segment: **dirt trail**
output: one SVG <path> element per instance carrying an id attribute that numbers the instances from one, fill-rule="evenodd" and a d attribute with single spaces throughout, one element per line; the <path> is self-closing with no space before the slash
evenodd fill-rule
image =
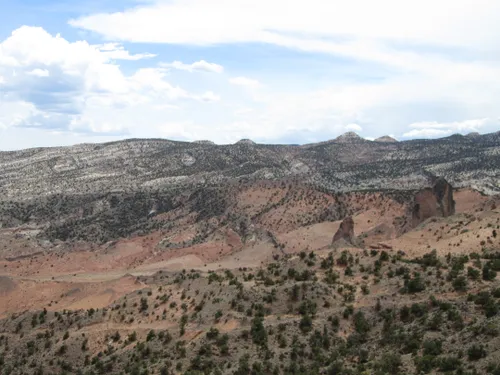
<path id="1" fill-rule="evenodd" d="M 112 331 L 131 331 L 154 330 L 161 330 L 170 329 L 178 326 L 178 324 L 172 322 L 166 321 L 156 321 L 158 322 L 136 324 L 136 323 L 131 324 L 110 322 L 100 323 L 88 325 L 77 331 L 80 333 L 88 333 Z"/>

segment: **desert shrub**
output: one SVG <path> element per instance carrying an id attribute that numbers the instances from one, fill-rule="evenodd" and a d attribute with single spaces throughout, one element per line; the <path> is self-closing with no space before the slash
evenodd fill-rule
<path id="1" fill-rule="evenodd" d="M 252 321 L 250 333 L 252 338 L 252 340 L 256 345 L 263 346 L 267 345 L 267 332 L 263 324 L 263 318 L 258 316 L 255 316 Z"/>
<path id="2" fill-rule="evenodd" d="M 426 289 L 425 284 L 423 280 L 420 275 L 421 274 L 416 274 L 414 277 L 409 279 L 405 280 L 405 284 L 403 289 L 403 293 L 413 294 L 421 292 L 425 290 Z"/>
<path id="3" fill-rule="evenodd" d="M 477 345 L 475 344 L 470 347 L 467 352 L 469 361 L 476 361 L 483 358 L 487 356 L 487 353 L 483 345 Z"/>
<path id="4" fill-rule="evenodd" d="M 463 292 L 467 290 L 467 279 L 463 276 L 459 276 L 453 280 L 452 285 L 456 292 Z"/>
<path id="5" fill-rule="evenodd" d="M 424 341 L 423 346 L 423 353 L 424 355 L 437 356 L 441 354 L 442 352 L 442 341 L 437 339 L 433 339 L 435 340 L 428 340 Z"/>

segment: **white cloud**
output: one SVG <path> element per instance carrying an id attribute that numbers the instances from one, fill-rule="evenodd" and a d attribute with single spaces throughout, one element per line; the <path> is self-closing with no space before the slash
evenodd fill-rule
<path id="1" fill-rule="evenodd" d="M 354 0 L 347 3 L 340 0 L 325 2 L 321 0 L 298 0 L 293 2 L 282 0 L 216 0 L 209 2 L 202 0 L 179 0 L 171 2 L 158 1 L 124 11 L 110 14 L 103 13 L 86 16 L 70 21 L 71 25 L 99 33 L 110 39 L 140 42 L 204 45 L 241 42 L 273 42 L 273 37 L 280 34 L 300 34 L 310 36 L 380 39 L 420 43 L 489 48 L 497 48 L 500 37 L 496 33 L 500 4 L 495 0 L 445 0 L 437 2 L 430 0 L 413 1 L 381 0 L 375 3 L 369 0 Z M 464 24 L 471 26 L 466 30 L 462 29 Z"/>
<path id="2" fill-rule="evenodd" d="M 356 124 L 349 124 L 345 126 L 345 130 L 350 131 L 358 132 L 362 132 L 363 130 L 363 129 L 360 125 Z"/>
<path id="3" fill-rule="evenodd" d="M 225 70 L 223 66 L 215 63 L 210 63 L 204 60 L 200 60 L 191 64 L 186 64 L 180 61 L 175 61 L 171 63 L 160 63 L 160 66 L 166 68 L 171 68 L 179 70 L 183 70 L 191 72 L 198 71 L 210 72 L 215 73 L 221 73 Z"/>
<path id="4" fill-rule="evenodd" d="M 229 79 L 229 82 L 234 85 L 237 85 L 252 88 L 257 88 L 261 86 L 261 83 L 257 80 L 245 77 L 240 76 L 238 77 L 234 77 Z"/>
<path id="5" fill-rule="evenodd" d="M 486 118 L 482 119 L 476 119 L 445 123 L 441 123 L 434 121 L 414 123 L 408 126 L 414 130 L 412 130 L 403 134 L 404 137 L 436 137 L 450 135 L 454 133 L 480 132 L 485 125 L 499 122 Z"/>
<path id="6" fill-rule="evenodd" d="M 450 134 L 450 132 L 446 130 L 437 129 L 433 128 L 429 128 L 427 129 L 416 129 L 409 132 L 403 134 L 404 137 L 419 138 L 429 138 L 445 136 Z"/>
<path id="7" fill-rule="evenodd" d="M 118 59 L 134 60 L 154 56 L 150 54 L 140 54 L 132 55 L 120 45 L 113 43 L 95 46 L 84 41 L 70 42 L 59 35 L 54 37 L 41 28 L 23 26 L 13 32 L 11 36 L 0 42 L 0 75 L 4 78 L 0 95 L 0 126 L 4 128 L 11 127 L 26 127 L 44 129 L 52 131 L 73 131 L 93 133 L 125 133 L 141 125 L 140 117 L 147 117 L 154 107 L 160 105 L 172 105 L 174 101 L 185 100 L 211 102 L 221 100 L 215 92 L 205 90 L 200 94 L 190 92 L 167 81 L 167 70 L 162 68 L 140 68 L 127 75 L 114 61 Z"/>
<path id="8" fill-rule="evenodd" d="M 116 60 L 130 60 L 134 61 L 143 59 L 152 58 L 156 56 L 155 54 L 147 53 L 143 53 L 131 55 L 129 51 L 125 50 L 125 49 L 121 44 L 117 43 L 105 43 L 107 44 L 95 45 L 95 46 L 103 55 L 111 59 Z"/>
<path id="9" fill-rule="evenodd" d="M 40 69 L 36 68 L 38 69 L 33 69 L 33 70 L 26 73 L 26 74 L 35 76 L 40 77 L 48 77 L 50 74 L 48 70 L 46 69 Z"/>
<path id="10" fill-rule="evenodd" d="M 17 126 L 22 123 L 33 115 L 36 110 L 32 104 L 25 102 L 18 101 L 16 102 L 8 102 L 5 100 L 0 100 L 0 129 L 5 129 Z"/>

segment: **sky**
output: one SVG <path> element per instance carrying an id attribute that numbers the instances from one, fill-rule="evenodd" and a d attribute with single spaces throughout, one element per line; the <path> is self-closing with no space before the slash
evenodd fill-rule
<path id="1" fill-rule="evenodd" d="M 259 143 L 289 143 L 300 144 L 329 140 L 349 130 L 369 139 L 389 134 L 397 139 L 432 138 L 472 132 L 488 133 L 500 130 L 500 0 L 353 0 L 349 1 L 329 0 L 79 0 L 0 0 L 0 150 L 109 141 L 128 138 L 164 138 L 178 140 L 209 140 L 225 145 L 247 137 Z"/>

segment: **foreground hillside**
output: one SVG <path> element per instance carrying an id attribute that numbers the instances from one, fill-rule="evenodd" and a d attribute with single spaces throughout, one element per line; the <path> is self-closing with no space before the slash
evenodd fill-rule
<path id="1" fill-rule="evenodd" d="M 103 308 L 59 310 L 50 305 L 45 309 L 14 314 L 0 322 L 0 345 L 3 374 L 105 374 L 112 373 L 145 374 L 416 374 L 424 373 L 500 374 L 500 284 L 495 272 L 500 269 L 500 253 L 487 250 L 477 253 L 440 257 L 432 250 L 421 257 L 411 258 L 400 252 L 354 249 L 337 252 L 328 250 L 279 256 L 263 267 L 243 267 L 210 272 L 187 270 L 176 272 L 158 272 L 148 277 L 126 277 L 135 281 L 138 290 L 124 295 Z"/>

